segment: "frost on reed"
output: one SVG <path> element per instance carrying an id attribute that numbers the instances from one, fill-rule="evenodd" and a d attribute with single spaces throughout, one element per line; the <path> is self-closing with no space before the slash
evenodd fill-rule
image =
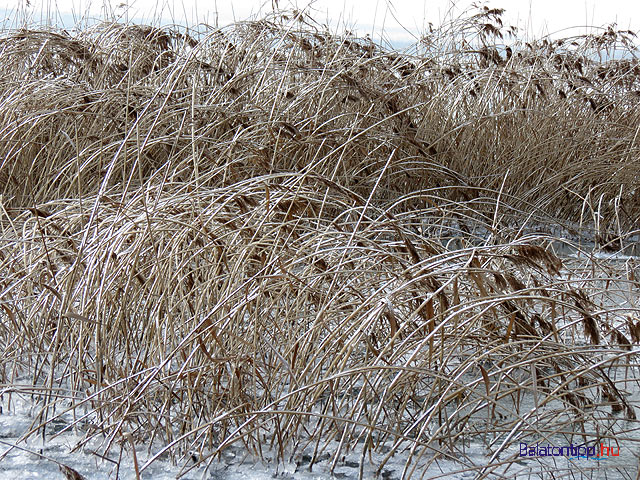
<path id="1" fill-rule="evenodd" d="M 284 15 L 199 33 L 108 23 L 69 36 L 65 32 L 26 30 L 4 32 L 0 44 L 0 229 L 0 382 L 5 396 L 31 394 L 40 410 L 28 435 L 48 435 L 47 425 L 61 420 L 85 437 L 76 448 L 98 441 L 104 455 L 128 442 L 157 445 L 186 467 L 212 461 L 234 442 L 255 453 L 285 460 L 304 450 L 315 460 L 328 452 L 334 464 L 347 452 L 385 455 L 375 463 L 380 473 L 392 455 L 404 454 L 406 479 L 447 458 L 483 476 L 517 462 L 519 442 L 593 443 L 623 434 L 630 438 L 638 427 L 631 392 L 637 391 L 637 360 L 631 349 L 639 340 L 633 263 L 558 258 L 552 249 L 562 241 L 546 227 L 561 220 L 590 233 L 597 244 L 617 249 L 633 237 L 640 210 L 637 137 L 640 64 L 631 60 L 597 60 L 615 48 L 632 49 L 631 33 L 606 30 L 600 35 L 505 46 L 509 31 L 501 27 L 500 10 L 485 10 L 428 34 L 410 52 L 390 52 L 366 39 L 332 35 L 306 17 Z M 470 441 L 484 446 L 490 455 L 480 465 L 464 453 Z"/>

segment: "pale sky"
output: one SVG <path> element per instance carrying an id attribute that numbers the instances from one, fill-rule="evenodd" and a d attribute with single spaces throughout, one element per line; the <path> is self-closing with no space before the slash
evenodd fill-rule
<path id="1" fill-rule="evenodd" d="M 243 20 L 272 10 L 272 0 L 261 1 L 251 0 L 242 1 L 222 0 L 162 0 L 158 2 L 149 0 L 0 0 L 0 11 L 6 10 L 5 17 L 21 15 L 27 12 L 35 22 L 45 18 L 57 18 L 58 22 L 68 22 L 72 14 L 77 17 L 100 16 L 105 10 L 124 19 L 158 24 L 152 20 L 162 18 L 161 23 L 179 23 L 193 25 L 200 22 L 222 26 L 237 20 Z M 419 35 L 431 21 L 436 26 L 446 17 L 457 17 L 474 0 L 418 0 L 412 1 L 390 0 L 319 0 L 311 2 L 307 0 L 278 0 L 280 8 L 292 8 L 305 9 L 318 22 L 328 24 L 339 31 L 348 27 L 362 34 L 370 33 L 375 40 L 380 39 L 380 32 L 384 31 L 385 37 L 398 41 L 411 41 L 413 35 Z M 620 29 L 640 30 L 640 2 L 629 0 L 501 0 L 484 2 L 489 8 L 506 8 L 505 23 L 519 27 L 520 31 L 534 37 L 550 34 L 557 36 L 566 36 L 585 33 L 585 27 L 601 27 L 616 22 Z"/>

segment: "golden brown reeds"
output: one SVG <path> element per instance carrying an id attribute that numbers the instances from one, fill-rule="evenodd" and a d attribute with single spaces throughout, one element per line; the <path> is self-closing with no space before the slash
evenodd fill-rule
<path id="1" fill-rule="evenodd" d="M 390 52 L 366 39 L 334 35 L 313 24 L 276 17 L 200 33 L 107 23 L 74 36 L 29 30 L 5 32 L 0 43 L 0 67 L 5 75 L 0 87 L 0 383 L 9 396 L 17 387 L 40 397 L 40 413 L 26 438 L 72 411 L 76 418 L 66 426 L 86 432 L 80 446 L 99 439 L 105 456 L 114 445 L 161 442 L 162 451 L 139 467 L 141 472 L 167 451 L 189 468 L 206 463 L 236 442 L 259 455 L 269 448 L 281 461 L 293 450 L 310 452 L 312 465 L 327 451 L 334 466 L 344 452 L 383 453 L 379 473 L 392 456 L 404 452 L 406 479 L 444 458 L 459 460 L 461 469 L 486 476 L 519 459 L 511 455 L 518 444 L 554 436 L 594 441 L 592 432 L 637 431 L 634 407 L 625 397 L 636 362 L 621 329 L 637 344 L 635 284 L 607 262 L 576 248 L 576 256 L 559 260 L 552 222 L 561 219 L 583 232 L 614 233 L 623 243 L 632 237 L 640 206 L 636 200 L 638 103 L 635 63 L 595 62 L 591 53 L 598 39 L 577 37 L 575 49 L 556 42 L 510 46 L 510 53 L 490 41 L 503 36 L 499 10 L 485 10 L 451 29 L 478 32 L 478 43 L 470 52 L 445 28 L 427 34 L 411 53 Z M 467 441 L 480 442 L 492 453 L 482 465 L 464 454 Z M 601 48 L 629 34 L 607 30 Z"/>

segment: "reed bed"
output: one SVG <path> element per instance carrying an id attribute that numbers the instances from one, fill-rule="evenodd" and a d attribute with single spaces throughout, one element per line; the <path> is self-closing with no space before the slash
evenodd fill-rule
<path id="1" fill-rule="evenodd" d="M 640 68 L 635 60 L 597 58 L 621 47 L 632 53 L 632 33 L 605 29 L 601 35 L 524 43 L 500 23 L 501 10 L 485 9 L 428 33 L 408 52 L 389 51 L 367 39 L 332 34 L 299 11 L 205 31 L 104 23 L 72 35 L 47 29 L 6 31 L 0 40 L 0 229 L 0 391 L 10 406 L 12 396 L 29 394 L 38 408 L 27 437 L 59 435 L 59 423 L 83 436 L 76 449 L 91 445 L 107 458 L 132 445 L 162 446 L 139 470 L 168 455 L 188 470 L 213 463 L 232 445 L 281 462 L 308 456 L 305 469 L 328 457 L 333 469 L 347 453 L 358 452 L 362 466 L 374 460 L 380 476 L 393 456 L 405 459 L 399 478 L 418 477 L 445 459 L 480 478 L 505 475 L 522 466 L 518 444 L 550 441 L 589 445 L 618 441 L 632 447 L 638 441 L 636 348 L 640 339 L 635 258 L 607 260 L 597 254 L 633 247 L 640 210 L 637 137 Z M 591 239 L 593 248 L 562 259 L 555 249 L 581 235 Z M 481 463 L 465 452 L 471 443 L 481 445 L 488 455 Z M 549 472 L 543 460 L 526 463 L 530 475 Z"/>

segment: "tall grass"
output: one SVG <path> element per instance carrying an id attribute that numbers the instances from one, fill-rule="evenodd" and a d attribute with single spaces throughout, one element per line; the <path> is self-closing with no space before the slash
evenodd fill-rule
<path id="1" fill-rule="evenodd" d="M 554 250 L 569 233 L 590 236 L 597 247 L 619 250 L 635 238 L 640 209 L 637 136 L 640 68 L 635 59 L 613 59 L 606 49 L 622 47 L 633 54 L 632 33 L 605 29 L 601 35 L 524 44 L 501 27 L 500 11 L 485 9 L 428 34 L 409 52 L 388 51 L 366 39 L 333 35 L 302 14 L 283 14 L 204 33 L 111 23 L 90 27 L 75 36 L 52 30 L 7 30 L 0 41 L 0 227 L 1 389 L 6 398 L 30 393 L 40 409 L 29 435 L 49 436 L 48 426 L 74 413 L 66 428 L 84 433 L 78 448 L 100 440 L 102 455 L 132 443 L 165 446 L 141 470 L 166 452 L 189 468 L 217 459 L 232 444 L 283 460 L 310 451 L 310 467 L 328 451 L 334 468 L 344 453 L 358 451 L 363 465 L 373 452 L 386 455 L 375 464 L 380 473 L 393 455 L 404 454 L 404 479 L 419 474 L 441 459 L 454 459 L 481 478 L 517 467 L 519 443 L 558 439 L 591 445 L 605 439 L 637 440 L 637 420 L 631 392 L 637 391 L 635 347 L 638 343 L 637 268 L 633 262 L 610 262 L 588 253 L 561 260 Z M 464 452 L 469 441 L 485 445 L 490 457 L 480 464 Z M 526 468 L 542 474 L 549 467 L 542 461 Z"/>

